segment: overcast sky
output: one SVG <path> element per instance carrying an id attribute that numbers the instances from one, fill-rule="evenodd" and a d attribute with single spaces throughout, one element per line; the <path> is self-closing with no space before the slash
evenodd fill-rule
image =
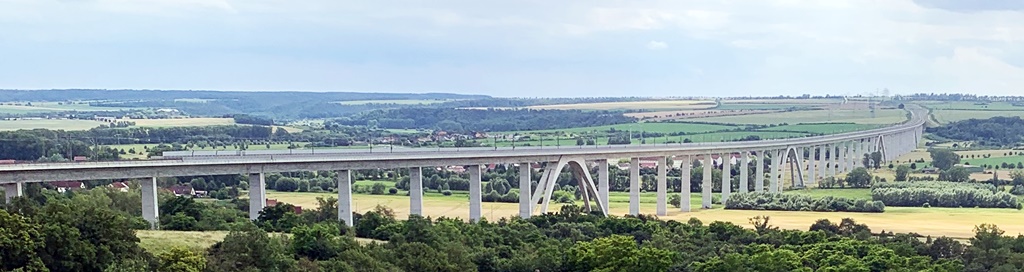
<path id="1" fill-rule="evenodd" d="M 887 87 L 892 93 L 957 92 L 998 95 L 1024 94 L 1024 1 L 885 0 L 845 1 L 838 0 L 664 1 L 544 0 L 528 1 L 434 0 L 427 1 L 241 0 L 0 0 L 0 88 L 35 89 L 57 88 L 263 90 L 478 93 L 499 96 L 711 96 L 829 94 L 851 95 L 869 94 Z"/>

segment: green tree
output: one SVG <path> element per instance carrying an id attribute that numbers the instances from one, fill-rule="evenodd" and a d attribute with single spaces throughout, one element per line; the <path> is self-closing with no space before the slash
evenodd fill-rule
<path id="1" fill-rule="evenodd" d="M 359 247 L 353 238 L 339 236 L 339 224 L 334 222 L 328 223 L 324 222 L 309 226 L 297 226 L 291 230 L 292 238 L 291 249 L 296 255 L 306 257 L 315 260 L 327 260 L 333 258 L 346 249 Z"/>
<path id="2" fill-rule="evenodd" d="M 897 167 L 894 180 L 897 181 L 905 181 L 909 178 L 908 177 L 910 170 L 911 170 L 909 166 L 903 165 L 901 165 Z"/>
<path id="3" fill-rule="evenodd" d="M 296 262 L 287 251 L 285 241 L 279 238 L 270 237 L 266 232 L 252 224 L 246 224 L 240 229 L 231 231 L 223 240 L 211 246 L 207 252 L 208 270 L 219 271 L 269 271 L 273 272 L 288 271 Z"/>
<path id="4" fill-rule="evenodd" d="M 937 168 L 944 170 L 948 170 L 952 168 L 956 164 L 960 163 L 960 156 L 954 152 L 948 149 L 940 149 L 934 148 L 929 150 L 930 156 L 932 160 L 932 164 Z"/>
<path id="5" fill-rule="evenodd" d="M 370 193 L 374 195 L 383 195 L 386 189 L 386 187 L 383 183 L 377 182 L 378 183 L 374 183 L 371 187 L 371 191 Z"/>
<path id="6" fill-rule="evenodd" d="M 672 263 L 672 253 L 665 250 L 649 247 L 638 247 L 632 236 L 613 235 L 608 237 L 597 238 L 589 242 L 579 242 L 569 250 L 568 257 L 573 266 L 582 271 L 666 271 Z"/>
<path id="7" fill-rule="evenodd" d="M 945 176 L 947 181 L 958 182 L 967 182 L 970 178 L 970 172 L 966 168 L 957 166 L 951 168 L 947 171 L 945 171 Z"/>
<path id="8" fill-rule="evenodd" d="M 23 269 L 26 271 L 39 271 L 45 269 L 42 261 L 36 253 L 37 250 L 43 247 L 43 240 L 38 230 L 39 226 L 30 222 L 29 219 L 17 214 L 11 214 L 0 208 L 0 268 L 5 271 L 12 271 L 18 269 Z"/>
<path id="9" fill-rule="evenodd" d="M 847 174 L 846 181 L 851 187 L 861 188 L 870 186 L 870 183 L 872 179 L 872 175 L 866 169 L 862 167 L 858 167 Z"/>
<path id="10" fill-rule="evenodd" d="M 163 272 L 198 272 L 203 271 L 206 267 L 206 258 L 201 253 L 195 252 L 187 248 L 179 246 L 174 246 L 169 251 L 159 255 L 160 263 L 160 267 L 158 271 Z"/>

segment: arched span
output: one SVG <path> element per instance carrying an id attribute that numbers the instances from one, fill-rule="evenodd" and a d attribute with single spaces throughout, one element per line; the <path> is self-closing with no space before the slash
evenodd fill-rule
<path id="1" fill-rule="evenodd" d="M 790 163 L 791 183 L 792 188 L 800 188 L 804 187 L 803 171 L 803 155 L 802 150 L 799 150 L 795 147 L 788 147 L 784 153 L 779 165 L 775 166 L 781 170 L 786 163 Z M 781 186 L 781 181 L 778 190 L 780 193 L 782 190 Z"/>
<path id="2" fill-rule="evenodd" d="M 584 203 L 584 210 L 588 211 L 592 210 L 591 199 L 595 200 L 596 204 L 599 208 L 603 215 L 607 215 L 607 211 L 604 204 L 607 200 L 601 198 L 594 183 L 589 170 L 584 159 L 576 157 L 561 156 L 557 162 L 548 165 L 545 169 L 540 181 L 531 198 L 532 203 L 536 203 L 543 200 L 540 213 L 547 213 L 551 198 L 561 172 L 567 166 L 578 181 L 578 187 L 581 192 Z"/>

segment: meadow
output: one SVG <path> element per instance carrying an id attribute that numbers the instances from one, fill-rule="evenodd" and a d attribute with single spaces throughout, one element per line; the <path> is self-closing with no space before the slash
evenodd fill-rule
<path id="1" fill-rule="evenodd" d="M 873 116 L 871 112 L 864 110 L 820 110 L 798 111 L 745 115 L 701 118 L 693 119 L 695 121 L 721 123 L 744 124 L 780 124 L 784 123 L 791 124 L 807 123 L 838 122 L 864 124 L 893 124 L 902 122 L 906 120 L 906 111 L 897 109 L 878 109 Z"/>
<path id="2" fill-rule="evenodd" d="M 89 120 L 65 119 L 19 119 L 17 120 L 0 120 L 0 131 L 27 129 L 39 129 L 41 128 L 59 130 L 65 130 L 69 131 L 74 130 L 86 130 L 107 124 L 104 122 Z"/>
<path id="3" fill-rule="evenodd" d="M 356 105 L 379 104 L 409 105 L 424 105 L 447 102 L 452 100 L 428 100 L 430 99 L 422 100 L 409 99 L 407 100 L 362 100 L 342 101 L 334 102 L 341 105 Z"/>
<path id="4" fill-rule="evenodd" d="M 717 103 L 709 100 L 650 100 L 646 101 L 609 102 L 589 103 L 565 104 L 544 105 L 532 106 L 526 108 L 537 109 L 579 110 L 649 110 L 653 111 L 672 110 L 705 109 L 716 107 Z"/>
<path id="5" fill-rule="evenodd" d="M 985 119 L 999 116 L 1010 117 L 1016 116 L 1024 118 L 1024 109 L 1017 111 L 1006 111 L 984 110 L 934 110 L 932 113 L 936 121 L 943 124 L 953 122 L 970 119 Z"/>
<path id="6" fill-rule="evenodd" d="M 27 102 L 16 102 L 20 105 L 13 105 L 13 103 L 6 103 L 0 104 L 0 114 L 18 114 L 41 113 L 51 112 L 74 111 L 114 111 L 127 110 L 132 108 L 108 107 L 94 107 L 87 104 L 68 104 L 60 102 L 32 102 L 30 107 Z"/>
<path id="7" fill-rule="evenodd" d="M 866 130 L 884 127 L 883 125 L 869 124 L 840 123 L 836 124 L 821 123 L 823 124 L 793 124 L 761 129 L 761 131 L 795 131 L 813 133 L 832 134 Z"/>
<path id="8" fill-rule="evenodd" d="M 233 125 L 235 123 L 233 118 L 178 118 L 176 119 L 128 119 L 123 121 L 128 121 L 135 122 L 137 127 L 172 127 L 195 126 L 226 125 Z"/>
<path id="9" fill-rule="evenodd" d="M 583 127 L 564 129 L 541 130 L 529 131 L 522 131 L 519 133 L 551 133 L 562 132 L 567 133 L 598 132 L 607 132 L 612 129 L 619 131 L 631 131 L 637 134 L 641 132 L 670 133 L 676 132 L 695 133 L 702 133 L 733 129 L 739 126 L 712 124 L 680 123 L 658 123 L 637 123 L 587 127 Z M 503 133 L 512 133 L 510 132 L 500 132 Z"/>

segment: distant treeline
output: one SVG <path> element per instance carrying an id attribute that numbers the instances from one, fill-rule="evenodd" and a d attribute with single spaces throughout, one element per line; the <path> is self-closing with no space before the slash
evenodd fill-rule
<path id="1" fill-rule="evenodd" d="M 927 129 L 928 131 L 937 135 L 945 138 L 963 141 L 975 141 L 978 145 L 993 146 L 1008 146 L 1017 144 L 1024 140 L 1024 121 L 1019 117 L 1016 116 L 1012 117 L 994 117 L 986 119 L 971 119 L 953 122 L 941 127 Z"/>
<path id="2" fill-rule="evenodd" d="M 339 124 L 356 126 L 365 125 L 393 129 L 436 129 L 454 132 L 510 131 L 556 129 L 579 127 L 609 125 L 635 122 L 634 118 L 624 116 L 620 113 L 605 111 L 553 110 L 529 110 L 525 109 L 511 110 L 480 109 L 408 108 L 372 111 L 349 118 L 345 118 L 337 120 Z"/>

